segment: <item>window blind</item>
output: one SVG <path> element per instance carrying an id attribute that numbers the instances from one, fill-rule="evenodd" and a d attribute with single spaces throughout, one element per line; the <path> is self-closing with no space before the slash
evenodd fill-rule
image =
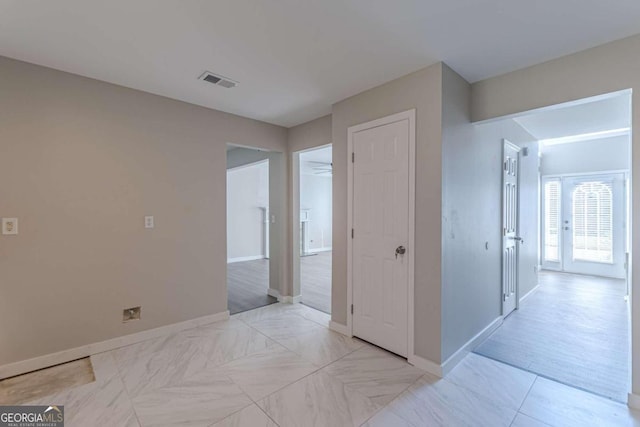
<path id="1" fill-rule="evenodd" d="M 544 235 L 545 239 L 544 256 L 545 261 L 556 262 L 560 261 L 559 247 L 560 241 L 559 237 L 560 229 L 560 204 L 561 182 L 559 179 L 546 181 L 544 188 Z"/>
<path id="2" fill-rule="evenodd" d="M 596 181 L 580 182 L 575 185 L 572 192 L 573 256 L 573 260 L 584 261 L 613 263 L 613 195 L 612 182 Z"/>

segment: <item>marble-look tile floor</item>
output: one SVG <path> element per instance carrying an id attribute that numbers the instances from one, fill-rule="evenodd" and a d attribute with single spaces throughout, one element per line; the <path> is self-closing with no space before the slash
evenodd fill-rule
<path id="1" fill-rule="evenodd" d="M 623 405 L 555 382 L 475 354 L 470 354 L 444 379 L 439 379 L 408 364 L 405 360 L 359 340 L 345 337 L 328 330 L 329 316 L 300 304 L 276 304 L 232 316 L 230 320 L 211 324 L 135 344 L 91 357 L 96 378 L 94 382 L 65 390 L 29 403 L 65 405 L 67 426 L 208 426 L 216 427 L 341 426 L 393 427 L 398 426 L 515 426 L 640 426 L 640 414 Z"/>

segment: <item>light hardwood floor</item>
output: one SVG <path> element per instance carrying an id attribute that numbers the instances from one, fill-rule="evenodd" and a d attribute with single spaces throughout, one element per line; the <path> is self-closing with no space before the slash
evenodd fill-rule
<path id="1" fill-rule="evenodd" d="M 316 309 L 326 313 L 331 313 L 331 291 L 332 255 L 332 251 L 325 251 L 312 256 L 301 257 L 300 262 L 301 284 L 301 291 L 302 303 Z"/>
<path id="2" fill-rule="evenodd" d="M 96 382 L 69 388 L 28 403 L 39 405 L 65 405 L 66 426 L 98 427 L 178 425 L 224 427 L 331 426 L 403 427 L 437 426 L 522 427 L 563 426 L 632 426 L 640 424 L 640 414 L 619 403 L 542 378 L 531 373 L 470 353 L 444 380 L 434 377 L 408 364 L 405 360 L 358 340 L 339 335 L 326 327 L 330 316 L 300 304 L 275 304 L 232 316 L 230 320 L 210 324 L 92 356 Z"/>
<path id="3" fill-rule="evenodd" d="M 539 276 L 540 287 L 521 304 L 520 308 L 507 317 L 502 325 L 482 344 L 475 349 L 476 353 L 524 369 L 542 376 L 622 402 L 626 402 L 630 379 L 629 368 L 629 306 L 625 300 L 626 286 L 623 280 L 612 279 L 552 272 L 541 272 Z"/>

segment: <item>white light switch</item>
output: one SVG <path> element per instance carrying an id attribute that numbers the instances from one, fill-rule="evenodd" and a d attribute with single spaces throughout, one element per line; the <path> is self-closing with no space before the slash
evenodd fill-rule
<path id="1" fill-rule="evenodd" d="M 154 217 L 152 216 L 145 216 L 145 228 L 150 229 L 154 228 Z"/>
<path id="2" fill-rule="evenodd" d="M 5 235 L 17 235 L 18 233 L 18 219 L 16 218 L 2 218 L 2 234 Z"/>

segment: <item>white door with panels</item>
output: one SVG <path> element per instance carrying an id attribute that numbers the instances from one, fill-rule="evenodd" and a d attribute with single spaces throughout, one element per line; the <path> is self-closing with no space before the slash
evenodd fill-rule
<path id="1" fill-rule="evenodd" d="M 543 178 L 543 267 L 568 272 L 618 278 L 626 278 L 625 259 L 626 210 L 625 205 L 625 176 L 621 172 L 611 174 L 601 174 Z"/>
<path id="2" fill-rule="evenodd" d="M 523 240 L 518 235 L 519 203 L 519 156 L 520 148 L 505 140 L 503 151 L 503 179 L 502 202 L 503 206 L 502 219 L 503 252 L 502 261 L 502 315 L 507 316 L 517 307 L 519 270 L 518 265 L 518 258 L 519 245 Z"/>
<path id="3" fill-rule="evenodd" d="M 410 196 L 409 169 L 410 155 L 410 120 L 404 119 L 394 122 L 356 131 L 352 135 L 352 227 L 352 325 L 353 335 L 403 356 L 408 356 L 408 325 L 409 253 L 412 249 L 409 244 Z"/>

